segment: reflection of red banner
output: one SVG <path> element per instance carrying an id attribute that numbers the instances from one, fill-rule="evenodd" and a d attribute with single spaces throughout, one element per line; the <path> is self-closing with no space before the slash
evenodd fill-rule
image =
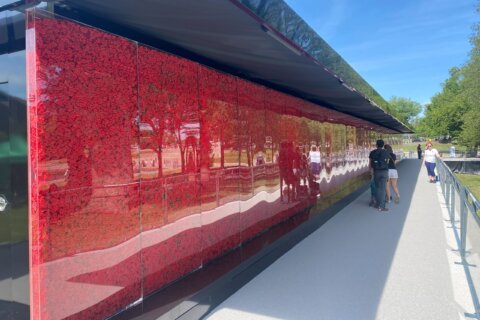
<path id="1" fill-rule="evenodd" d="M 292 173 L 289 184 L 299 184 L 297 192 L 290 202 L 281 202 L 280 175 L 279 146 L 286 141 L 298 155 L 309 149 L 308 141 L 313 141 L 326 153 L 336 152 L 322 169 L 316 183 L 323 183 L 322 192 L 338 187 L 346 178 L 357 176 L 366 170 L 365 153 L 356 161 L 345 162 L 346 132 L 343 124 L 324 124 L 315 120 L 324 113 L 339 121 L 335 112 L 179 58 L 73 22 L 38 16 L 29 25 L 29 41 L 37 41 L 27 54 L 37 56 L 36 64 L 29 58 L 29 89 L 38 99 L 29 99 L 31 168 L 34 179 L 31 184 L 32 276 L 32 318 L 104 318 L 173 281 L 189 273 L 317 201 L 316 193 L 300 193 L 300 179 Z M 314 189 L 310 182 L 302 181 L 303 188 Z M 69 303 L 57 303 L 66 293 Z M 288 170 L 298 169 L 294 158 Z M 360 137 L 368 137 L 360 129 L 356 129 Z M 310 107 L 309 118 L 301 112 Z M 353 136 L 362 145 L 367 142 Z"/>

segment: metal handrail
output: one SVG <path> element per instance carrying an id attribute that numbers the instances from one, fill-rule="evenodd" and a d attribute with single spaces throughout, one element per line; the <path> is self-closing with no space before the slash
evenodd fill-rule
<path id="1" fill-rule="evenodd" d="M 462 184 L 460 180 L 456 177 L 448 166 L 444 163 L 442 159 L 436 159 L 437 170 L 442 191 L 449 214 L 455 236 L 459 247 L 459 251 L 472 298 L 475 310 L 475 314 L 465 314 L 471 318 L 480 319 L 480 305 L 474 281 L 472 279 L 467 258 L 469 254 L 466 249 L 468 229 L 467 228 L 467 218 L 472 217 L 479 229 L 480 227 L 480 217 L 478 213 L 480 209 L 480 202 L 467 187 Z M 455 198 L 457 192 L 460 199 L 460 228 L 458 228 L 455 222 L 456 209 Z"/>

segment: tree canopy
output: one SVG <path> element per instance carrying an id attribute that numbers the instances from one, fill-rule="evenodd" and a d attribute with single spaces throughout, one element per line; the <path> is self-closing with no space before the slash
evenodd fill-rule
<path id="1" fill-rule="evenodd" d="M 425 117 L 419 123 L 416 129 L 418 133 L 428 136 L 450 136 L 466 146 L 476 149 L 480 146 L 480 128 L 478 124 L 480 119 L 480 23 L 476 23 L 473 28 L 473 32 L 471 39 L 472 48 L 466 63 L 459 67 L 453 67 L 450 71 L 450 76 L 442 85 L 442 91 L 433 96 L 430 104 L 426 106 Z M 480 15 L 480 3 L 477 7 L 477 11 Z"/>
<path id="2" fill-rule="evenodd" d="M 422 105 L 419 103 L 408 98 L 398 97 L 394 96 L 388 101 L 391 110 L 394 115 L 401 121 L 406 125 L 413 126 L 415 120 L 418 115 L 422 110 Z"/>

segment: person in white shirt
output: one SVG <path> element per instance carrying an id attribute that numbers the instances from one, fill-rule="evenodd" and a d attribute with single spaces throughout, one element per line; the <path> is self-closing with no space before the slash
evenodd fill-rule
<path id="1" fill-rule="evenodd" d="M 451 145 L 450 150 L 450 158 L 454 158 L 456 157 L 455 150 L 455 146 L 453 145 Z"/>
<path id="2" fill-rule="evenodd" d="M 439 158 L 439 154 L 437 150 L 433 148 L 432 143 L 428 142 L 426 146 L 426 150 L 424 152 L 424 161 L 423 161 L 427 169 L 429 180 L 429 182 L 434 183 L 436 182 L 435 168 L 436 164 L 436 159 Z"/>
<path id="3" fill-rule="evenodd" d="M 320 173 L 321 154 L 317 147 L 318 146 L 313 145 L 312 147 L 311 145 L 311 150 L 309 151 L 308 160 L 310 163 L 310 169 L 312 174 L 315 175 L 319 175 Z"/>

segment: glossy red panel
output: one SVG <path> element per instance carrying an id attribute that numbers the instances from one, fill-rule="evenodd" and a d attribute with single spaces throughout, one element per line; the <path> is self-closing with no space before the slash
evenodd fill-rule
<path id="1" fill-rule="evenodd" d="M 266 111 L 265 115 L 266 123 L 265 129 L 266 137 L 270 142 L 267 146 L 266 150 L 267 158 L 266 176 L 267 196 L 267 201 L 270 204 L 267 209 L 267 225 L 274 225 L 282 220 L 281 214 L 286 208 L 286 204 L 282 200 L 283 197 L 281 193 L 279 158 L 280 154 L 280 147 L 282 140 L 282 127 L 281 123 L 282 115 L 284 112 L 284 95 L 273 90 L 265 89 L 265 107 Z"/>
<path id="2" fill-rule="evenodd" d="M 240 151 L 240 201 L 242 236 L 242 241 L 248 240 L 263 231 L 269 227 L 266 222 L 267 216 L 267 181 L 266 176 L 267 158 L 266 149 L 272 141 L 266 139 L 265 130 L 265 108 L 264 104 L 265 94 L 265 89 L 249 82 L 237 80 L 238 92 L 238 112 L 239 130 L 237 133 Z"/>
<path id="3" fill-rule="evenodd" d="M 209 68 L 199 67 L 199 89 L 200 105 L 201 165 L 200 169 L 201 191 L 202 226 L 202 239 L 204 254 L 204 261 L 206 262 L 224 253 L 240 244 L 239 184 L 239 150 L 237 133 L 239 129 L 237 103 L 237 94 L 236 79 L 231 76 L 217 72 Z"/>
<path id="4" fill-rule="evenodd" d="M 48 319 L 75 318 L 90 318 L 111 314 L 141 297 L 140 272 L 140 229 L 138 187 L 133 168 L 138 159 L 134 151 L 138 135 L 135 123 L 137 112 L 137 90 L 136 45 L 126 40 L 67 21 L 38 16 L 30 23 L 29 38 L 34 36 L 35 44 L 29 49 L 34 51 L 36 58 L 35 73 L 29 74 L 29 92 L 36 97 L 36 108 L 30 110 L 30 130 L 32 180 L 31 219 L 32 245 L 32 269 L 38 270 L 33 275 L 32 301 L 36 304 L 34 318 Z"/>
<path id="5" fill-rule="evenodd" d="M 179 58 L 79 24 L 32 13 L 29 18 L 27 56 L 29 88 L 31 269 L 32 313 L 34 319 L 81 318 L 104 318 L 186 275 L 286 219 L 293 219 L 298 224 L 308 217 L 308 211 L 297 217 L 300 211 L 326 207 L 338 199 L 336 195 L 368 170 L 368 153 L 376 137 L 369 123 L 282 93 L 206 68 L 194 62 Z"/>
<path id="6" fill-rule="evenodd" d="M 202 262 L 201 253 L 202 248 L 201 235 L 199 163 L 200 155 L 200 125 L 197 88 L 198 80 L 198 64 L 148 48 L 140 46 L 138 54 L 140 97 L 140 165 L 141 185 L 145 184 L 149 187 L 141 190 L 147 192 L 142 197 L 142 225 L 145 232 L 142 234 L 144 279 L 144 294 L 148 294 L 201 266 Z"/>

